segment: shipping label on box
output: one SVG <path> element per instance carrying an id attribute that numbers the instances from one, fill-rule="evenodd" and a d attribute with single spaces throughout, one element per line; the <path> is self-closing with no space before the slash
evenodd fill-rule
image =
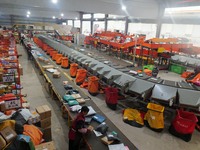
<path id="1" fill-rule="evenodd" d="M 5 103 L 6 109 L 20 108 L 21 106 L 21 104 L 20 99 L 16 99 L 12 100 L 6 100 Z"/>
<path id="2" fill-rule="evenodd" d="M 14 82 L 15 80 L 14 74 L 10 74 L 12 75 L 3 75 L 3 82 L 5 83 L 10 82 Z"/>
<path id="3" fill-rule="evenodd" d="M 11 74 L 17 74 L 17 69 L 7 69 L 7 72 Z"/>

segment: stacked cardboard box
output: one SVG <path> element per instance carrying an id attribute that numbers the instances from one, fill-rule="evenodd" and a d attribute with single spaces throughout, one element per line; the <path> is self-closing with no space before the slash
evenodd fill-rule
<path id="1" fill-rule="evenodd" d="M 46 141 L 50 141 L 52 140 L 51 127 L 51 110 L 47 105 L 43 105 L 36 108 L 37 113 L 40 115 L 40 126 L 43 130 L 43 137 Z"/>
<path id="2" fill-rule="evenodd" d="M 15 131 L 11 128 L 10 127 L 6 127 L 0 131 L 0 149 L 1 149 L 7 145 L 5 144 L 9 144 L 17 135 Z"/>

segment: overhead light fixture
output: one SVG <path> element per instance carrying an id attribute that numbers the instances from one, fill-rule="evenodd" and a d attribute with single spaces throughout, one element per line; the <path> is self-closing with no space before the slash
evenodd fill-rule
<path id="1" fill-rule="evenodd" d="M 27 13 L 27 18 L 29 18 L 30 17 Z"/>
<path id="2" fill-rule="evenodd" d="M 116 19 L 116 16 L 114 16 L 113 19 Z"/>
<path id="3" fill-rule="evenodd" d="M 122 6 L 122 10 L 125 11 L 126 10 L 126 6 Z"/>
<path id="4" fill-rule="evenodd" d="M 51 17 L 54 19 L 55 19 L 55 16 Z"/>
<path id="5" fill-rule="evenodd" d="M 97 17 L 95 20 L 98 21 Z"/>
<path id="6" fill-rule="evenodd" d="M 62 12 L 61 14 L 62 18 L 64 15 Z"/>
<path id="7" fill-rule="evenodd" d="M 56 4 L 58 1 L 59 0 L 52 0 L 52 3 Z"/>
<path id="8" fill-rule="evenodd" d="M 79 19 L 77 18 L 76 16 L 75 20 Z"/>
<path id="9" fill-rule="evenodd" d="M 31 14 L 30 11 L 27 11 L 27 14 L 30 15 Z"/>

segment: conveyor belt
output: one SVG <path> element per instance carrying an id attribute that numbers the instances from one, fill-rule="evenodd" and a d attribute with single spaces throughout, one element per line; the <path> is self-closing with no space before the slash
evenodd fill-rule
<path id="1" fill-rule="evenodd" d="M 99 74 L 102 76 L 102 80 L 106 81 L 106 83 L 110 84 L 119 77 L 124 74 L 124 73 L 116 69 L 112 68 L 111 71 L 108 71 L 108 65 L 109 65 L 113 63 L 105 64 L 94 59 L 89 56 L 82 54 L 85 53 L 85 54 L 88 52 L 83 52 L 83 53 L 76 51 L 64 45 L 54 41 L 44 36 L 40 36 L 40 40 L 41 39 L 55 49 L 63 51 L 67 54 L 70 60 L 77 61 L 81 64 L 79 65 L 82 66 L 88 70 L 89 72 L 94 66 L 95 73 Z M 136 82 L 138 87 L 133 87 L 134 82 L 133 81 L 132 86 L 128 86 L 132 89 L 128 89 L 128 91 L 142 94 L 145 90 L 146 89 L 142 86 L 144 81 L 146 80 L 147 85 L 151 85 L 149 87 L 152 85 L 157 84 L 155 85 L 157 86 L 153 87 L 153 90 L 156 91 L 160 91 L 158 89 L 154 89 L 155 87 L 168 87 L 166 88 L 168 92 L 165 92 L 165 94 L 161 96 L 159 96 L 154 93 L 153 97 L 156 99 L 160 100 L 169 101 L 170 97 L 172 98 L 174 95 L 172 96 L 169 89 L 175 89 L 176 92 L 178 88 L 186 88 L 190 87 L 186 85 L 178 82 L 170 81 L 167 80 L 161 81 L 160 80 L 156 81 L 148 78 L 152 78 L 144 74 L 143 75 L 143 76 L 136 75 L 132 75 L 128 72 L 126 73 L 130 75 L 134 78 L 133 79 L 134 81 L 135 77 L 137 78 Z M 76 58 L 75 55 L 78 55 L 83 57 L 84 58 L 88 58 L 82 62 L 79 61 L 81 59 L 79 56 L 77 60 L 73 59 Z M 194 87 L 194 90 L 200 90 L 200 87 L 195 86 L 191 86 Z M 179 60 L 179 56 L 173 56 L 174 60 Z M 185 62 L 185 56 L 184 55 L 181 62 Z M 121 84 L 120 82 L 116 82 L 120 88 Z M 121 66 L 115 66 L 115 68 L 121 68 Z M 192 104 L 192 102 L 187 108 L 194 104 Z M 99 66 L 101 65 L 104 66 L 103 68 Z M 187 103 L 190 103 L 189 99 Z M 98 63 L 99 65 L 95 67 Z"/>
<path id="2" fill-rule="evenodd" d="M 62 97 L 66 92 L 66 91 L 63 86 L 63 81 L 69 81 L 69 85 L 70 83 L 73 87 L 77 87 L 79 90 L 82 97 L 84 98 L 88 98 L 83 91 L 79 89 L 80 88 L 76 86 L 75 83 L 70 80 L 71 78 L 68 76 L 69 70 L 63 69 L 59 66 L 58 69 L 61 73 L 61 77 L 59 78 L 53 78 L 52 73 L 47 72 L 49 71 L 44 71 L 42 68 L 43 65 L 47 65 L 46 63 L 39 61 L 38 61 L 36 56 L 34 55 L 35 60 L 36 64 L 38 64 L 39 67 L 45 77 L 50 83 L 52 86 L 53 91 L 55 92 L 61 102 L 62 102 Z M 128 146 L 131 150 L 133 149 L 133 150 L 137 149 L 127 138 L 126 136 L 122 134 L 120 130 L 107 118 L 106 121 L 106 123 L 109 127 L 109 131 L 115 131 L 124 144 Z M 94 133 L 91 134 L 87 136 L 89 137 L 86 137 L 87 142 L 88 142 L 92 149 L 99 150 L 105 150 L 109 148 L 101 142 L 99 138 L 94 135 Z M 92 100 L 87 100 L 86 103 L 87 106 L 91 106 L 94 108 L 97 113 L 103 115 L 103 114 Z M 98 125 L 96 122 L 92 121 L 91 125 L 95 127 Z M 41 49 L 37 49 L 46 57 L 49 58 Z M 54 62 L 49 59 L 50 61 L 50 65 L 58 66 Z M 74 113 L 70 113 L 73 119 L 74 118 L 76 114 Z M 69 109 L 68 105 L 65 107 Z M 106 117 L 105 114 L 104 116 Z"/>

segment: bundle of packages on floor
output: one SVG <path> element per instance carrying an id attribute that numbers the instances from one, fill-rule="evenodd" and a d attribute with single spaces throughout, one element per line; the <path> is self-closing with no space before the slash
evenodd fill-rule
<path id="1" fill-rule="evenodd" d="M 46 148 L 46 149 L 51 150 L 55 150 L 55 148 L 51 135 L 51 110 L 47 105 L 44 105 L 40 106 L 35 109 L 30 109 L 24 108 L 1 111 L 0 109 L 0 150 L 4 149 L 7 150 L 42 150 Z"/>
<path id="2" fill-rule="evenodd" d="M 164 113 L 163 115 L 164 110 L 164 106 L 158 105 L 160 104 L 148 103 L 147 108 L 148 109 L 147 112 L 141 111 L 136 109 L 128 108 L 123 111 L 123 120 L 124 122 L 133 126 L 141 128 L 142 127 L 145 125 L 152 130 L 157 132 L 161 132 L 165 128 L 164 124 Z M 192 112 L 185 111 L 181 110 L 177 110 L 176 116 L 175 117 L 171 122 L 171 124 L 168 130 L 169 130 L 169 133 L 187 142 L 189 142 L 191 140 L 196 124 L 198 120 L 194 113 Z"/>

